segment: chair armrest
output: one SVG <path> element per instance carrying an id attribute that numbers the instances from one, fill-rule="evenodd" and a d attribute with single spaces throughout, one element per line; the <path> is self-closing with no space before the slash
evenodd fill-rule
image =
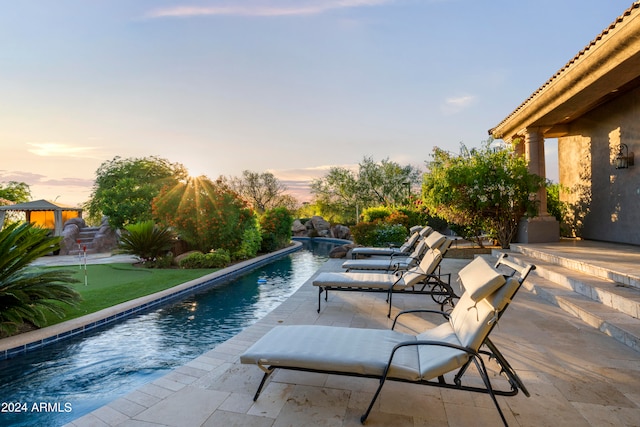
<path id="1" fill-rule="evenodd" d="M 439 310 L 427 309 L 413 309 L 409 310 L 404 310 L 400 312 L 395 316 L 391 329 L 392 331 L 395 327 L 399 317 L 402 315 L 406 314 L 421 313 L 429 313 L 438 314 L 443 316 L 447 319 L 449 319 L 450 315 L 450 314 Z"/>

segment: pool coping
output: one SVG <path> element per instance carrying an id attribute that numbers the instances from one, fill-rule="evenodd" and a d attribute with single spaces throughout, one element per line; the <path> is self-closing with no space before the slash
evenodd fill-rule
<path id="1" fill-rule="evenodd" d="M 250 259 L 162 291 L 135 299 L 83 316 L 40 329 L 5 338 L 0 339 L 0 360 L 6 360 L 92 330 L 126 318 L 173 300 L 207 288 L 219 285 L 275 260 L 301 249 L 303 244 L 298 241 L 303 239 L 295 238 L 289 247 L 271 253 Z M 336 239 L 317 239 L 322 241 Z"/>

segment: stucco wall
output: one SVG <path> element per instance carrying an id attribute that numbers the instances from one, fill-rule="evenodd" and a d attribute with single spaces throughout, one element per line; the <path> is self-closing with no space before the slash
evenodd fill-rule
<path id="1" fill-rule="evenodd" d="M 640 245 L 640 87 L 615 99 L 599 107 L 571 123 L 569 135 L 558 139 L 559 176 L 561 184 L 572 190 L 572 194 L 562 193 L 562 199 L 570 203 L 573 209 L 563 230 L 571 230 L 577 235 L 587 239 L 625 243 Z M 625 143 L 629 148 L 629 152 L 637 153 L 636 164 L 628 169 L 615 169 L 613 164 L 619 143 Z"/>

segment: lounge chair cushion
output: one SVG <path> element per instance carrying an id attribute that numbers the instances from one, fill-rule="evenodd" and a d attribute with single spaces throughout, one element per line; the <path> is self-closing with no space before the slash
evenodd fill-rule
<path id="1" fill-rule="evenodd" d="M 432 233 L 427 236 L 424 240 L 425 241 L 428 248 L 437 248 L 446 240 L 446 236 L 438 232 L 434 231 Z"/>
<path id="2" fill-rule="evenodd" d="M 420 362 L 420 374 L 423 380 L 428 380 L 452 371 L 463 365 L 467 361 L 469 357 L 468 353 L 456 349 L 439 346 L 420 346 L 418 350 Z M 461 345 L 461 344 L 450 323 L 443 323 L 416 336 L 418 341 L 432 341 L 445 342 L 450 344 Z"/>
<path id="3" fill-rule="evenodd" d="M 477 302 L 490 295 L 504 284 L 506 280 L 503 275 L 499 272 L 487 261 L 483 257 L 478 257 L 462 269 L 459 273 L 459 277 L 462 285 L 472 300 Z"/>
<path id="4" fill-rule="evenodd" d="M 404 283 L 401 277 L 394 274 L 378 273 L 357 273 L 335 272 L 321 272 L 313 281 L 313 286 L 330 287 L 346 287 L 356 289 L 374 289 L 387 290 L 396 283 Z"/>
<path id="5" fill-rule="evenodd" d="M 364 375 L 381 376 L 394 346 L 402 342 L 415 341 L 417 337 L 395 331 L 382 329 L 366 329 L 312 325 L 276 326 L 240 356 L 241 363 L 257 364 L 276 367 L 293 367 L 321 371 L 353 373 Z M 389 372 L 390 377 L 415 381 L 420 379 L 418 349 L 414 346 L 400 349 Z"/>

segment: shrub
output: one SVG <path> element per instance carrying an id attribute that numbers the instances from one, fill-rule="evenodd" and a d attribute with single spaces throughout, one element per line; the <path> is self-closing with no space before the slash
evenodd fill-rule
<path id="1" fill-rule="evenodd" d="M 122 235 L 120 246 L 122 252 L 137 256 L 143 264 L 154 261 L 160 257 L 164 256 L 172 247 L 174 239 L 174 235 L 168 228 L 155 225 L 153 221 L 149 220 L 127 225 Z"/>
<path id="2" fill-rule="evenodd" d="M 217 249 L 206 254 L 197 252 L 188 255 L 180 261 L 180 268 L 188 269 L 203 268 L 221 268 L 225 267 L 230 263 L 231 259 L 229 252 L 224 249 Z"/>
<path id="3" fill-rule="evenodd" d="M 33 261 L 59 248 L 60 237 L 49 237 L 49 230 L 38 228 L 29 223 L 13 223 L 0 230 L 0 337 L 8 336 L 18 331 L 24 323 L 41 327 L 46 326 L 46 312 L 51 312 L 63 318 L 64 312 L 62 304 L 74 305 L 80 300 L 80 296 L 70 285 L 78 281 L 72 277 L 72 270 L 42 269 L 29 267 Z"/>
<path id="4" fill-rule="evenodd" d="M 293 222 L 293 218 L 289 211 L 285 208 L 279 207 L 265 212 L 260 219 L 260 226 L 262 238 L 261 252 L 271 252 L 287 246 L 291 239 L 291 227 Z"/>
<path id="5" fill-rule="evenodd" d="M 145 264 L 146 267 L 153 268 L 166 269 L 172 267 L 174 262 L 174 255 L 169 251 L 166 255 L 157 257 L 154 261 Z"/>
<path id="6" fill-rule="evenodd" d="M 254 222 L 253 226 L 246 228 L 244 232 L 240 248 L 233 254 L 233 259 L 248 259 L 256 256 L 256 255 L 261 248 L 262 236 L 260 231 L 257 226 L 257 222 L 254 217 Z"/>
<path id="7" fill-rule="evenodd" d="M 376 206 L 367 208 L 362 211 L 361 216 L 363 222 L 374 222 L 378 220 L 382 221 L 387 219 L 393 212 L 393 208 L 386 206 Z"/>
<path id="8" fill-rule="evenodd" d="M 392 245 L 401 245 L 407 237 L 407 230 L 403 225 L 397 224 L 390 224 L 382 222 L 368 223 L 362 222 L 351 228 L 351 233 L 354 239 L 355 243 L 365 246 L 375 246 L 380 247 Z"/>

